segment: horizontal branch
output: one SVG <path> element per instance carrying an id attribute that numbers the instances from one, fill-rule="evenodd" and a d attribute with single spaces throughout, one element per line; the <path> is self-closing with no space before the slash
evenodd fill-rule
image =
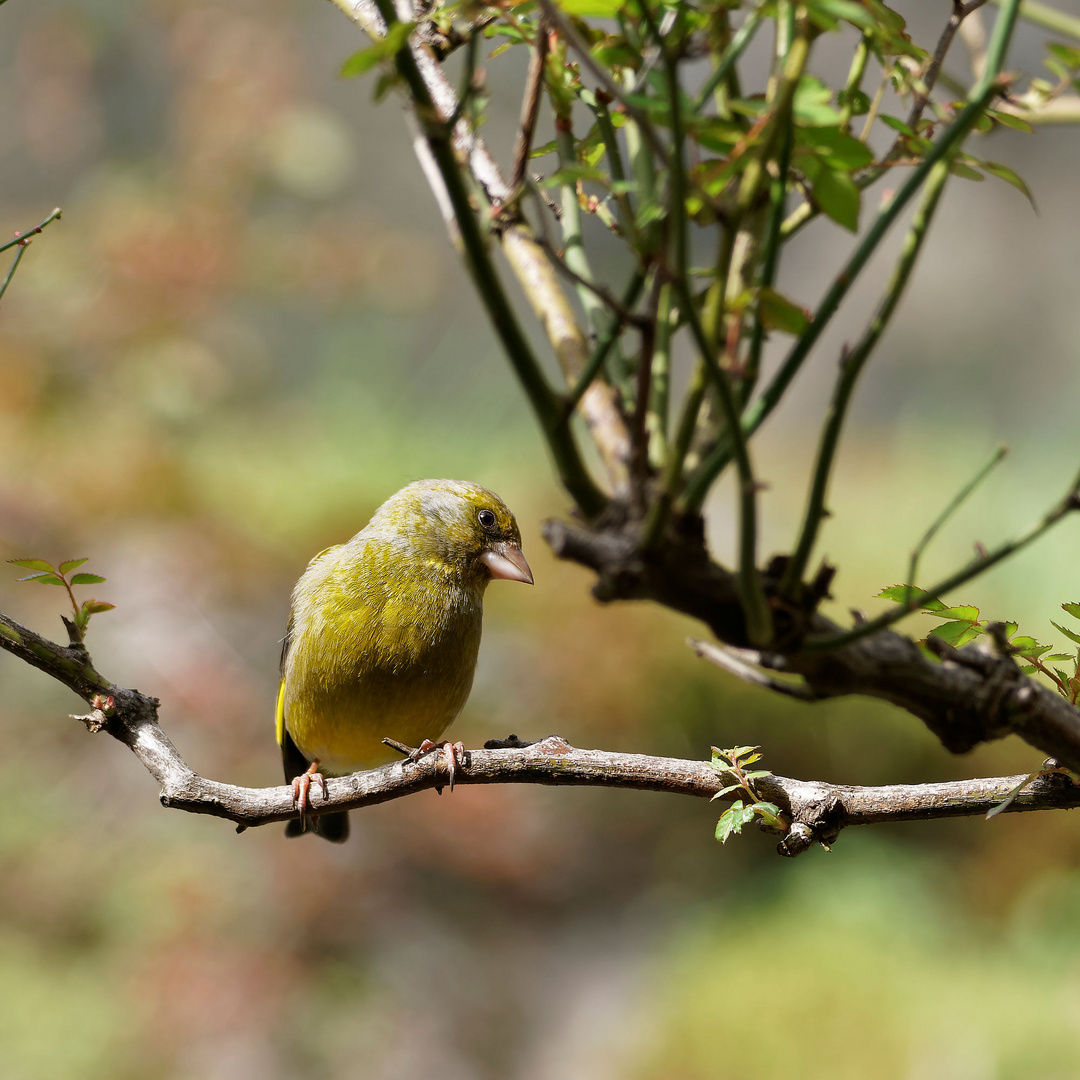
<path id="1" fill-rule="evenodd" d="M 825 616 L 778 608 L 778 641 L 760 652 L 764 665 L 798 676 L 819 699 L 859 694 L 888 701 L 919 717 L 951 753 L 965 753 L 980 743 L 1015 733 L 1044 754 L 1080 773 L 1080 710 L 1056 692 L 1022 674 L 1013 657 L 994 655 L 975 645 L 949 650 L 940 660 L 926 656 L 913 640 L 885 628 L 825 651 L 808 648 L 805 643 L 839 634 L 840 628 Z M 723 644 L 740 648 L 750 645 L 733 574 L 709 558 L 699 520 L 682 520 L 681 529 L 655 551 L 642 551 L 633 523 L 591 529 L 552 519 L 542 530 L 555 555 L 595 570 L 599 579 L 592 591 L 599 600 L 651 600 L 703 622 Z M 775 591 L 776 577 L 767 573 L 766 588 Z"/>
<path id="2" fill-rule="evenodd" d="M 243 829 L 298 817 L 292 787 L 247 788 L 209 780 L 194 772 L 157 722 L 158 699 L 108 683 L 94 669 L 86 652 L 52 643 L 0 614 L 0 646 L 46 672 L 89 702 L 91 713 L 77 717 L 93 732 L 106 731 L 129 748 L 160 785 L 160 802 L 165 807 L 225 818 Z M 797 855 L 815 843 L 830 844 L 843 828 L 856 825 L 983 814 L 1012 797 L 1004 812 L 1080 807 L 1080 786 L 1060 772 L 1034 779 L 1023 775 L 932 784 L 857 788 L 769 775 L 754 781 L 757 798 L 777 805 L 787 830 L 777 850 L 783 855 Z M 467 751 L 455 774 L 456 785 L 523 783 L 553 786 L 593 786 L 672 793 L 713 800 L 734 777 L 707 762 L 575 748 L 555 734 L 532 744 L 512 738 L 493 748 Z M 440 790 L 449 783 L 444 755 L 435 753 L 327 781 L 327 797 L 312 787 L 313 812 L 359 809 L 434 788 Z M 739 795 L 729 792 L 720 797 L 730 801 Z"/>

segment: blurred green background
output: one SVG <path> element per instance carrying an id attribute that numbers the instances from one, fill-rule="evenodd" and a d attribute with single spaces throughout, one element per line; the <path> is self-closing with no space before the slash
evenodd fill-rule
<path id="1" fill-rule="evenodd" d="M 549 557 L 538 524 L 565 509 L 531 419 L 445 236 L 412 155 L 398 102 L 372 106 L 370 84 L 338 80 L 339 64 L 365 41 L 330 4 L 199 0 L 23 0 L 0 8 L 0 232 L 31 226 L 57 204 L 66 212 L 29 251 L 0 310 L 0 555 L 90 558 L 117 610 L 93 620 L 90 649 L 108 677 L 162 697 L 162 722 L 194 768 L 214 778 L 255 786 L 280 782 L 272 719 L 278 649 L 291 585 L 313 553 L 354 533 L 384 497 L 415 477 L 450 474 L 495 488 L 518 513 L 537 588 L 492 588 L 476 690 L 455 730 L 468 744 L 495 735 L 560 733 L 577 745 L 706 757 L 709 744 L 761 743 L 775 772 L 844 782 L 881 783 L 1028 771 L 1040 756 L 1014 739 L 953 759 L 907 714 L 859 699 L 809 707 L 772 699 L 693 659 L 682 641 L 698 627 L 648 606 L 598 607 L 585 572 Z M 761 833 L 716 845 L 713 807 L 661 795 L 508 787 L 425 794 L 354 815 L 354 839 L 343 849 L 159 809 L 153 783 L 128 752 L 66 718 L 79 701 L 35 672 L 0 654 L 0 1075 L 7 1080 L 270 1080 L 319 1077 L 551 1080 L 875 1077 L 916 1080 L 1080 1077 L 1080 830 L 1067 813 L 876 828 L 787 863 Z M 975 151 L 1019 168 L 1033 189 L 1040 214 L 1005 184 L 953 182 L 907 300 L 860 391 L 836 478 L 825 548 L 839 567 L 837 616 L 902 578 L 910 545 L 999 440 L 1015 451 L 927 558 L 926 584 L 984 543 L 1015 533 L 1061 493 L 1078 465 L 1077 176 L 1080 140 L 1068 129 L 998 135 Z M 758 445 L 768 552 L 789 544 L 840 342 L 860 324 L 889 263 L 881 258 Z M 1074 521 L 956 597 L 1047 641 L 1059 602 L 1080 598 Z M 779 284 L 802 303 L 814 303 L 851 239 L 820 223 L 799 238 Z M 492 60 L 491 147 L 508 158 L 523 57 Z M 59 637 L 60 591 L 18 584 L 0 575 L 1 609 Z M 731 555 L 731 502 L 722 484 L 709 511 L 718 556 Z M 1011 64 L 1037 71 L 1045 34 L 1023 29 Z M 917 39 L 933 38 L 943 14 L 909 3 Z M 845 63 L 846 38 L 824 44 L 815 71 Z M 617 257 L 597 239 L 599 263 Z"/>

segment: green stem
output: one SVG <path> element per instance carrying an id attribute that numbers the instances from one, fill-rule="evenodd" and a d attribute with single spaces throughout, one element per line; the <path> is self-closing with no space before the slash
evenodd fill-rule
<path id="1" fill-rule="evenodd" d="M 11 240 L 0 245 L 0 253 L 18 245 L 25 245 L 30 238 L 41 233 L 45 227 L 62 216 L 62 211 L 61 207 L 56 207 L 42 222 L 17 236 Z"/>
<path id="2" fill-rule="evenodd" d="M 919 594 L 907 603 L 847 631 L 810 637 L 804 641 L 803 648 L 808 651 L 822 651 L 841 647 L 868 636 L 892 625 L 912 612 L 920 609 L 927 598 L 938 598 L 980 575 L 998 563 L 1031 544 L 1069 513 L 1080 508 L 1080 475 L 1078 475 L 1063 500 L 1020 537 L 1005 543 L 983 557 L 974 561 L 970 566 L 949 576 L 924 593 Z"/>
<path id="3" fill-rule="evenodd" d="M 17 268 L 27 249 L 27 245 L 24 244 L 18 248 L 8 272 L 0 286 L 0 299 L 4 295 L 14 275 Z"/>
<path id="4" fill-rule="evenodd" d="M 1064 13 L 1049 5 L 1032 0 L 1022 0 L 1019 12 L 1020 18 L 1053 32 L 1080 40 L 1080 18 Z M 992 0 L 997 6 L 1004 7 L 1002 0 Z"/>
<path id="5" fill-rule="evenodd" d="M 566 403 L 568 415 L 575 408 L 599 373 L 603 364 L 616 341 L 625 324 L 618 314 L 612 313 L 608 327 L 598 341 L 586 365 L 574 386 L 566 396 Z M 623 310 L 630 310 L 639 298 L 645 278 L 645 272 L 639 267 L 634 272 L 620 300 Z"/>
<path id="6" fill-rule="evenodd" d="M 852 96 L 860 90 L 870 52 L 870 33 L 864 33 L 854 53 L 843 95 L 843 104 L 840 110 L 842 131 L 849 132 L 852 115 Z"/>
<path id="7" fill-rule="evenodd" d="M 606 101 L 599 93 L 595 98 L 593 109 L 605 147 L 612 179 L 619 184 L 625 183 L 627 177 L 617 136 Z M 619 189 L 614 196 L 619 222 L 629 245 L 634 251 L 638 247 L 633 202 L 628 191 Z"/>
<path id="8" fill-rule="evenodd" d="M 834 281 L 820 305 L 809 327 L 798 340 L 779 370 L 756 403 L 743 414 L 742 429 L 747 438 L 756 431 L 776 406 L 850 288 L 896 218 L 921 186 L 935 165 L 950 152 L 971 129 L 997 91 L 996 82 L 1016 13 L 1017 0 L 1012 1 L 999 17 L 988 53 L 987 71 L 972 92 L 972 98 L 889 202 L 883 207 L 869 230 Z M 716 448 L 690 483 L 695 489 L 708 488 L 719 473 L 732 459 L 731 446 L 725 442 Z"/>
<path id="9" fill-rule="evenodd" d="M 649 441 L 649 459 L 653 467 L 659 469 L 667 459 L 668 414 L 670 389 L 672 289 L 670 283 L 665 283 L 660 290 L 657 308 L 657 325 L 652 368 L 652 385 L 646 422 Z"/>
<path id="10" fill-rule="evenodd" d="M 1003 444 L 998 446 L 972 479 L 961 489 L 930 526 L 912 552 L 907 576 L 905 580 L 907 586 L 912 587 L 917 576 L 919 560 L 936 534 L 997 465 L 1007 454 L 1008 448 Z"/>
<path id="11" fill-rule="evenodd" d="M 454 211 L 469 271 L 510 362 L 539 421 L 562 482 L 587 518 L 595 518 L 607 504 L 607 498 L 588 473 L 569 427 L 565 424 L 562 400 L 549 385 L 522 330 L 489 255 L 483 234 L 472 208 L 462 173 L 454 153 L 449 128 L 440 118 L 417 66 L 409 45 L 405 43 L 395 56 L 395 63 L 408 88 L 418 118 Z M 375 0 L 387 27 L 398 22 L 392 0 Z"/>
<path id="12" fill-rule="evenodd" d="M 825 503 L 836 452 L 850 401 L 859 376 L 890 321 L 902 296 L 919 253 L 949 174 L 950 160 L 937 162 L 927 182 L 924 201 L 914 216 L 891 280 L 875 316 L 855 347 L 844 356 L 822 434 L 802 529 L 794 551 L 787 564 L 779 586 L 780 594 L 798 602 L 800 586 L 826 512 Z"/>
<path id="13" fill-rule="evenodd" d="M 715 90 L 727 77 L 736 62 L 750 43 L 756 31 L 763 20 L 766 5 L 763 4 L 748 14 L 739 29 L 732 37 L 730 42 L 717 61 L 717 65 L 693 100 L 691 108 L 694 113 L 702 111 Z"/>

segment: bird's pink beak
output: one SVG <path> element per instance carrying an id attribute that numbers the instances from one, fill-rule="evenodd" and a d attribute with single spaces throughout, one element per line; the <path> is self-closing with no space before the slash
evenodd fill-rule
<path id="1" fill-rule="evenodd" d="M 533 574 L 519 546 L 512 543 L 501 543 L 482 553 L 480 558 L 486 565 L 492 578 L 516 581 L 533 585 Z"/>

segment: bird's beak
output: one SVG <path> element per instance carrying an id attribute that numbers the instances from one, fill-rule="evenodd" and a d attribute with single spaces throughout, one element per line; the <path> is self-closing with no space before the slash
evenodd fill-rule
<path id="1" fill-rule="evenodd" d="M 505 542 L 495 545 L 481 554 L 480 558 L 486 565 L 492 578 L 516 581 L 533 585 L 533 574 L 518 544 Z"/>

